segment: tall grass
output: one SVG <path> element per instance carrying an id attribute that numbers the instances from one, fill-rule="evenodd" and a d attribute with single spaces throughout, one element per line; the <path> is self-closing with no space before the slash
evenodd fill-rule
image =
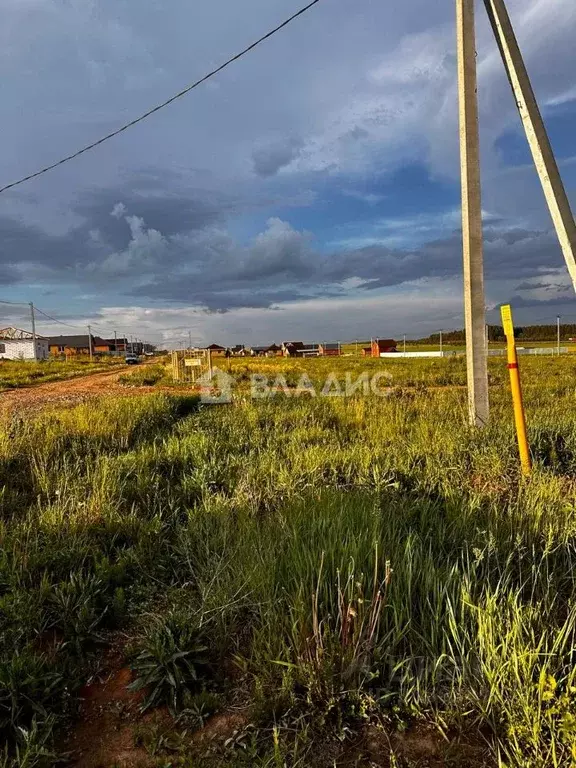
<path id="1" fill-rule="evenodd" d="M 310 744 L 327 732 L 342 734 L 376 717 L 426 717 L 445 730 L 480 731 L 492 741 L 494 761 L 504 766 L 566 766 L 576 754 L 574 655 L 576 618 L 575 583 L 576 420 L 573 414 L 569 364 L 546 359 L 525 388 L 535 472 L 529 481 L 519 473 L 507 391 L 494 387 L 492 426 L 480 432 L 466 426 L 464 391 L 452 388 L 397 389 L 387 398 L 279 398 L 269 401 L 239 400 L 230 407 L 206 409 L 189 399 L 146 396 L 44 413 L 33 421 L 4 423 L 0 436 L 0 508 L 2 515 L 0 566 L 0 729 L 11 745 L 7 764 L 24 765 L 15 750 L 39 748 L 32 765 L 48 764 L 54 719 L 74 713 L 74 694 L 108 630 L 125 625 L 135 634 L 135 668 L 152 687 L 154 701 L 185 708 L 204 690 L 225 693 L 231 684 L 231 664 L 239 670 L 252 703 L 253 722 L 276 728 L 270 749 L 280 755 L 295 728 L 291 723 L 307 730 Z"/>
<path id="2" fill-rule="evenodd" d="M 30 386 L 36 384 L 68 379 L 83 375 L 104 371 L 117 364 L 121 364 L 124 360 L 117 358 L 96 358 L 92 363 L 89 359 L 78 358 L 67 361 L 55 360 L 48 360 L 39 362 L 27 361 L 16 361 L 0 360 L 0 391 L 10 389 Z"/>

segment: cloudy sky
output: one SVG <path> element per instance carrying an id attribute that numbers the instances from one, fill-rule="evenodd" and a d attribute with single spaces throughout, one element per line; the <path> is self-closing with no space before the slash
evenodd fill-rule
<path id="1" fill-rule="evenodd" d="M 373 336 L 417 335 L 462 326 L 462 303 L 454 1 L 323 0 L 306 15 L 213 80 L 145 122 L 64 167 L 0 195 L 0 299 L 30 302 L 81 331 L 89 321 L 102 336 L 121 331 L 158 342 L 175 343 L 191 334 L 195 342 L 263 343 L 291 338 L 343 340 Z M 0 0 L 1 123 L 3 140 L 0 186 L 54 161 L 109 132 L 196 79 L 297 10 L 304 0 L 164 0 Z M 511 299 L 519 322 L 552 322 L 558 313 L 576 323 L 576 304 L 506 78 L 482 8 L 478 2 L 478 55 L 482 142 L 487 306 Z M 572 0 L 509 0 L 508 4 L 573 204 L 576 200 L 576 3 Z M 26 325 L 25 309 L 0 304 L 0 324 Z M 75 332 L 40 317 L 39 329 L 45 333 Z"/>

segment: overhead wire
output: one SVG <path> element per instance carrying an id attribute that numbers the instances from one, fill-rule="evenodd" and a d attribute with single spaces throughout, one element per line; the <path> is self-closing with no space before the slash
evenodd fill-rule
<path id="1" fill-rule="evenodd" d="M 313 0 L 293 14 L 287 19 L 251 44 L 202 77 L 161 103 L 113 131 L 95 141 L 49 165 L 23 177 L 0 188 L 0 193 L 4 192 L 50 171 L 70 161 L 95 148 L 148 118 L 184 96 L 225 69 L 281 30 L 307 11 L 320 2 L 320 0 Z"/>
<path id="2" fill-rule="evenodd" d="M 54 322 L 77 330 L 78 329 L 83 327 L 79 325 L 73 325 L 65 322 L 53 317 L 42 310 L 35 306 L 34 307 L 34 311 L 42 315 L 48 319 Z"/>

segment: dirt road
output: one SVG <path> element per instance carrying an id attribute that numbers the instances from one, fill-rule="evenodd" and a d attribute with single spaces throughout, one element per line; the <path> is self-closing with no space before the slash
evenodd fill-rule
<path id="1" fill-rule="evenodd" d="M 20 412 L 41 408 L 49 403 L 75 404 L 96 396 L 120 394 L 125 395 L 145 392 L 148 388 L 129 389 L 122 386 L 118 381 L 119 377 L 127 370 L 128 366 L 122 366 L 111 372 L 97 373 L 66 380 L 48 383 L 0 392 L 0 412 L 11 411 L 16 409 Z"/>

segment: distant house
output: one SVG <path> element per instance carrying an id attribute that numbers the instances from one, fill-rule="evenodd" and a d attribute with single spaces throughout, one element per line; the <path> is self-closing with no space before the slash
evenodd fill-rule
<path id="1" fill-rule="evenodd" d="M 50 354 L 54 356 L 59 356 L 90 355 L 90 340 L 88 334 L 85 335 L 76 335 L 49 337 L 48 339 Z M 110 353 L 112 344 L 101 338 L 91 335 L 93 354 L 102 354 Z"/>
<path id="2" fill-rule="evenodd" d="M 233 356 L 245 356 L 247 351 L 244 345 L 238 344 L 231 348 L 231 352 Z"/>
<path id="3" fill-rule="evenodd" d="M 109 340 L 105 340 L 98 337 L 93 337 L 93 354 L 111 354 L 114 350 L 114 341 L 110 342 Z"/>
<path id="4" fill-rule="evenodd" d="M 48 339 L 37 335 L 34 342 L 34 335 L 30 332 L 12 327 L 0 329 L 0 359 L 13 360 L 46 360 L 49 356 L 49 350 Z"/>
<path id="5" fill-rule="evenodd" d="M 223 347 L 217 344 L 212 344 L 205 348 L 205 349 L 210 352 L 211 357 L 224 357 L 226 354 L 226 348 Z"/>
<path id="6" fill-rule="evenodd" d="M 363 348 L 361 353 L 363 357 L 371 357 L 372 355 L 372 348 L 370 347 L 365 347 L 367 348 Z"/>
<path id="7" fill-rule="evenodd" d="M 265 346 L 252 346 L 250 352 L 251 356 L 255 357 L 259 357 L 264 356 L 269 347 Z"/>
<path id="8" fill-rule="evenodd" d="M 386 353 L 393 353 L 397 352 L 397 342 L 391 339 L 373 339 L 371 345 L 371 353 L 372 357 L 380 357 L 381 354 Z"/>
<path id="9" fill-rule="evenodd" d="M 265 355 L 269 357 L 279 356 L 283 356 L 283 351 L 282 347 L 274 343 L 268 347 L 265 351 Z"/>
<path id="10" fill-rule="evenodd" d="M 302 356 L 302 352 L 305 348 L 305 344 L 300 341 L 289 341 L 282 343 L 281 347 L 285 356 L 293 357 Z"/>
<path id="11" fill-rule="evenodd" d="M 319 356 L 341 356 L 341 348 L 340 343 L 336 342 L 337 343 L 324 343 L 320 344 L 318 352 Z"/>
<path id="12" fill-rule="evenodd" d="M 124 353 L 128 350 L 129 346 L 129 341 L 125 338 L 118 338 L 116 339 L 108 339 L 104 340 L 110 352 Z"/>

